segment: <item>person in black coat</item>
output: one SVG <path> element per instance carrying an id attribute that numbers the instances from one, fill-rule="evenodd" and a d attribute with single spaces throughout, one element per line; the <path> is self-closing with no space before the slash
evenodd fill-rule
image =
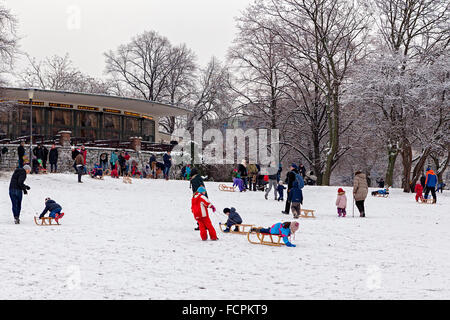
<path id="1" fill-rule="evenodd" d="M 46 165 L 48 157 L 49 152 L 47 148 L 44 146 L 42 146 L 43 152 L 42 164 L 44 169 L 46 169 Z"/>
<path id="2" fill-rule="evenodd" d="M 420 184 L 421 184 L 423 189 L 425 189 L 425 185 L 426 179 L 425 175 L 422 175 L 420 179 Z"/>
<path id="3" fill-rule="evenodd" d="M 56 144 L 53 144 L 50 150 L 49 155 L 49 162 L 51 167 L 51 171 L 52 173 L 57 171 L 58 154 L 58 150 L 55 145 Z"/>
<path id="4" fill-rule="evenodd" d="M 300 163 L 299 166 L 298 171 L 301 175 L 303 178 L 304 179 L 306 175 L 306 169 L 302 163 Z"/>
<path id="5" fill-rule="evenodd" d="M 192 190 L 193 194 L 195 194 L 197 192 L 198 188 L 203 187 L 206 189 L 204 182 L 201 176 L 198 172 L 197 168 L 193 168 L 191 171 L 190 187 Z M 198 223 L 197 224 L 197 228 L 194 229 L 198 231 L 199 229 Z M 205 192 L 205 195 L 208 199 L 208 195 L 207 192 Z"/>
<path id="6" fill-rule="evenodd" d="M 170 169 L 172 165 L 172 160 L 171 153 L 169 150 L 167 153 L 163 155 L 164 169 L 164 178 L 167 180 L 169 180 Z"/>
<path id="7" fill-rule="evenodd" d="M 287 193 L 288 193 L 286 201 L 285 210 L 281 212 L 283 213 L 286 214 L 289 214 L 291 203 L 289 195 L 289 193 L 291 190 L 293 186 L 293 184 L 296 179 L 296 174 L 298 174 L 298 168 L 293 162 L 290 167 L 290 171 L 287 173 L 285 182 L 287 185 Z"/>
<path id="8" fill-rule="evenodd" d="M 27 191 L 30 190 L 30 187 L 24 184 L 27 176 L 31 171 L 31 167 L 28 165 L 26 165 L 22 168 L 17 168 L 14 172 L 11 178 L 9 188 L 9 193 L 12 204 L 12 208 L 15 224 L 20 224 L 20 219 L 21 206 L 23 194 L 27 194 Z"/>
<path id="9" fill-rule="evenodd" d="M 22 142 L 21 140 L 20 145 L 17 150 L 18 154 L 18 158 L 19 166 L 17 167 L 22 168 L 23 168 L 24 164 L 24 160 L 23 158 L 25 154 L 25 149 L 24 144 L 25 144 L 23 140 Z"/>

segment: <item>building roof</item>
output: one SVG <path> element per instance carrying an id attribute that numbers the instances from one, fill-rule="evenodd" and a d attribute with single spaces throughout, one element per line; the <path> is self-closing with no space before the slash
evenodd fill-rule
<path id="1" fill-rule="evenodd" d="M 93 94 L 72 92 L 48 90 L 38 89 L 34 89 L 34 94 L 33 101 L 41 101 L 80 106 L 89 106 L 103 108 L 109 108 L 117 110 L 132 112 L 159 117 L 166 116 L 180 116 L 189 114 L 192 112 L 183 108 L 162 103 L 145 100 L 100 94 Z M 22 88 L 0 87 L 0 98 L 3 100 L 18 100 L 29 101 L 28 94 L 30 89 L 26 88 Z"/>

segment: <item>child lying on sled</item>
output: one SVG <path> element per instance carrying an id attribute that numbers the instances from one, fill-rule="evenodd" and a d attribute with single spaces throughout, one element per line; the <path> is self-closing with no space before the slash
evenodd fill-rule
<path id="1" fill-rule="evenodd" d="M 49 217 L 54 218 L 56 222 L 64 216 L 64 213 L 61 212 L 62 208 L 59 204 L 49 198 L 45 198 L 45 207 L 43 211 L 39 217 L 39 220 L 43 218 L 47 212 L 50 212 Z"/>
<path id="2" fill-rule="evenodd" d="M 252 227 L 251 232 L 255 232 L 264 233 L 282 236 L 283 242 L 289 247 L 296 247 L 296 245 L 295 245 L 290 242 L 288 237 L 295 233 L 299 228 L 299 224 L 296 220 L 292 222 L 277 223 L 272 226 L 273 227 L 267 228 L 253 228 Z"/>
<path id="3" fill-rule="evenodd" d="M 388 195 L 389 193 L 389 188 L 385 188 L 385 189 L 374 191 L 372 192 L 372 196 L 379 195 Z"/>
<path id="4" fill-rule="evenodd" d="M 227 228 L 222 232 L 230 232 L 230 228 L 234 225 L 238 224 L 242 224 L 242 219 L 238 213 L 237 213 L 235 208 L 231 207 L 232 208 L 227 208 L 223 209 L 224 214 L 228 216 L 228 219 L 226 223 Z M 236 226 L 234 230 L 235 231 L 239 231 L 239 228 Z"/>

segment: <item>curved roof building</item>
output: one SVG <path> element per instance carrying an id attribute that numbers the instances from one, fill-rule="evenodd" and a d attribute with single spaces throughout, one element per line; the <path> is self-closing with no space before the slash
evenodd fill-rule
<path id="1" fill-rule="evenodd" d="M 0 99 L 3 106 L 0 110 L 0 139 L 16 139 L 30 135 L 30 111 L 33 110 L 33 134 L 48 139 L 54 139 L 60 131 L 72 131 L 72 137 L 81 139 L 104 140 L 111 139 L 125 141 L 132 137 L 142 137 L 142 141 L 153 142 L 162 142 L 162 136 L 158 133 L 159 118 L 169 116 L 184 116 L 191 112 L 185 109 L 161 103 L 144 100 L 105 95 L 35 89 L 13 88 L 0 88 Z M 32 89 L 33 93 L 30 101 L 29 94 Z"/>

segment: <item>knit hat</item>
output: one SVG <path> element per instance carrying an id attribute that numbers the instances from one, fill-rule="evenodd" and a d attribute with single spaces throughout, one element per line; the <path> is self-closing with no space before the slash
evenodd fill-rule
<path id="1" fill-rule="evenodd" d="M 223 211 L 225 213 L 229 213 L 231 211 L 230 208 L 224 208 Z"/>
<path id="2" fill-rule="evenodd" d="M 197 190 L 197 192 L 202 193 L 206 193 L 206 189 L 203 187 L 199 187 Z"/>
<path id="3" fill-rule="evenodd" d="M 291 232 L 294 233 L 299 229 L 299 222 L 295 221 L 293 221 L 292 223 L 291 221 L 290 228 Z"/>
<path id="4" fill-rule="evenodd" d="M 338 189 L 338 194 L 341 195 L 341 194 L 345 194 L 345 191 L 341 188 Z"/>
<path id="5" fill-rule="evenodd" d="M 24 164 L 23 169 L 27 171 L 31 171 L 31 167 L 29 165 L 25 165 Z"/>
<path id="6" fill-rule="evenodd" d="M 292 167 L 295 169 L 298 169 L 298 166 L 294 163 L 292 163 L 291 166 Z"/>

